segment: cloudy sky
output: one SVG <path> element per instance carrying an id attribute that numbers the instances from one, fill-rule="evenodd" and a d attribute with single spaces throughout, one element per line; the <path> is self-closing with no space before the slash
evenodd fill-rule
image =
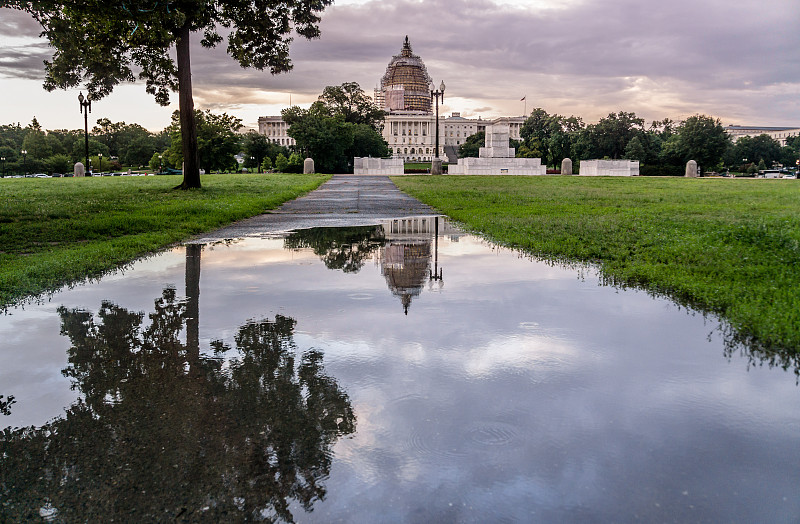
<path id="1" fill-rule="evenodd" d="M 214 50 L 192 49 L 195 107 L 227 112 L 241 118 L 247 126 L 256 127 L 257 116 L 277 114 L 290 103 L 307 107 L 326 86 L 355 80 L 371 95 L 392 56 L 398 53 L 407 34 L 415 53 L 421 56 L 435 82 L 446 81 L 445 115 L 458 110 L 465 116 L 510 116 L 541 107 L 551 113 L 580 116 L 591 123 L 616 110 L 633 112 L 649 121 L 667 117 L 678 120 L 697 113 L 719 117 L 723 124 L 800 126 L 800 3 L 796 0 L 554 0 L 339 0 L 324 12 L 320 40 L 296 39 L 290 51 L 295 67 L 289 74 L 275 75 L 241 67 L 225 53 L 224 45 Z M 45 41 L 38 38 L 39 28 L 26 14 L 0 8 L 0 123 L 29 123 L 34 115 L 46 129 L 83 127 L 76 99 L 78 90 L 48 93 L 42 89 L 43 61 L 52 55 Z M 118 87 L 111 96 L 94 104 L 91 117 L 139 123 L 156 132 L 166 126 L 176 105 L 162 109 L 138 83 Z"/>

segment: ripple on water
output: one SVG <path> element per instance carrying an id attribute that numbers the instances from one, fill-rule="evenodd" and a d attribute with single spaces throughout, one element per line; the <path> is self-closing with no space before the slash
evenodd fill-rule
<path id="1" fill-rule="evenodd" d="M 369 293 L 352 293 L 347 295 L 349 299 L 354 300 L 371 300 L 373 297 L 373 295 Z"/>
<path id="2" fill-rule="evenodd" d="M 472 443 L 482 446 L 502 446 L 511 444 L 518 440 L 518 428 L 509 424 L 500 422 L 493 421 L 478 424 L 471 428 L 467 433 L 467 440 Z"/>
<path id="3" fill-rule="evenodd" d="M 437 459 L 444 459 L 444 461 L 448 461 L 461 458 L 466 454 L 462 447 L 462 442 L 454 438 L 449 432 L 434 421 L 425 421 L 416 427 L 412 428 L 404 446 L 407 451 L 416 456 Z"/>

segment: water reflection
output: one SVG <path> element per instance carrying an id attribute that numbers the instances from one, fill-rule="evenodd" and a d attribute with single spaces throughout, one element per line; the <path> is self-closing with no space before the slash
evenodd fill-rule
<path id="1" fill-rule="evenodd" d="M 364 265 L 365 261 L 371 257 L 373 253 L 384 245 L 385 241 L 383 226 L 373 226 L 336 228 L 314 228 L 299 230 L 288 234 L 284 240 L 284 248 L 293 250 L 304 249 L 311 249 L 324 263 L 326 267 L 330 269 L 341 270 L 346 273 L 357 273 Z"/>
<path id="2" fill-rule="evenodd" d="M 798 454 L 800 411 L 795 377 L 767 365 L 797 371 L 798 360 L 745 347 L 742 360 L 710 320 L 643 292 L 604 286 L 591 269 L 579 274 L 450 230 L 448 223 L 421 219 L 389 221 L 363 229 L 303 231 L 284 238 L 250 238 L 224 244 L 176 249 L 140 263 L 127 274 L 57 295 L 57 305 L 32 307 L 0 319 L 0 393 L 15 396 L 7 424 L 43 426 L 0 434 L 0 522 L 30 519 L 232 521 L 266 518 L 312 522 L 438 521 L 449 522 L 663 522 L 796 522 L 800 512 Z M 449 273 L 444 288 L 431 276 L 443 265 Z M 56 380 L 66 395 L 44 395 Z M 745 371 L 746 362 L 765 365 Z"/>
<path id="3" fill-rule="evenodd" d="M 723 324 L 719 328 L 724 340 L 724 354 L 729 361 L 737 356 L 746 359 L 748 368 L 766 366 L 770 368 L 778 367 L 786 371 L 792 371 L 796 378 L 795 383 L 800 386 L 800 352 L 767 346 L 763 345 L 752 337 L 741 333 Z"/>
<path id="4" fill-rule="evenodd" d="M 414 297 L 419 296 L 427 280 L 442 283 L 442 271 L 438 264 L 438 245 L 440 217 L 411 217 L 402 219 L 387 220 L 376 226 L 337 228 L 325 227 L 305 229 L 289 233 L 284 240 L 284 248 L 293 250 L 311 249 L 324 263 L 327 268 L 341 270 L 347 273 L 356 273 L 361 270 L 367 259 L 373 258 L 380 267 L 389 289 L 399 299 L 406 315 Z M 464 234 L 442 219 L 442 229 L 453 238 Z"/>
<path id="5" fill-rule="evenodd" d="M 286 315 L 246 323 L 237 330 L 234 350 L 220 341 L 213 343 L 214 357 L 199 354 L 196 328 L 200 246 L 187 250 L 186 280 L 189 300 L 179 300 L 174 289 L 164 288 L 145 327 L 143 315 L 104 301 L 96 316 L 86 310 L 59 308 L 62 334 L 69 338 L 68 365 L 62 372 L 83 395 L 61 417 L 39 428 L 5 429 L 0 438 L 0 483 L 3 519 L 23 522 L 43 516 L 64 521 L 110 521 L 115 519 L 145 521 L 180 520 L 294 520 L 289 505 L 298 504 L 307 511 L 324 496 L 332 459 L 331 448 L 338 438 L 354 432 L 356 419 L 348 397 L 333 378 L 325 374 L 322 352 L 312 349 L 297 357 L 293 335 L 296 321 Z M 186 344 L 179 339 L 185 326 Z"/>

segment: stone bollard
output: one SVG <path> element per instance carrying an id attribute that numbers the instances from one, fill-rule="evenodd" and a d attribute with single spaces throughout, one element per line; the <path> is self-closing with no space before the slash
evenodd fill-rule
<path id="1" fill-rule="evenodd" d="M 431 172 L 430 170 L 431 175 L 441 175 L 442 173 L 442 160 L 439 158 L 435 158 L 432 160 L 431 167 Z"/>
<path id="2" fill-rule="evenodd" d="M 304 161 L 303 169 L 303 173 L 306 174 L 314 174 L 315 172 L 314 160 L 311 158 L 306 158 Z"/>
<path id="3" fill-rule="evenodd" d="M 561 170 L 561 174 L 564 175 L 572 175 L 573 173 L 573 168 L 571 159 L 567 158 L 562 159 Z"/>
<path id="4" fill-rule="evenodd" d="M 697 162 L 693 160 L 689 160 L 686 165 L 685 173 L 685 177 L 698 177 L 698 171 Z"/>
<path id="5" fill-rule="evenodd" d="M 74 177 L 84 177 L 85 175 L 85 167 L 82 162 L 77 162 L 74 166 Z"/>

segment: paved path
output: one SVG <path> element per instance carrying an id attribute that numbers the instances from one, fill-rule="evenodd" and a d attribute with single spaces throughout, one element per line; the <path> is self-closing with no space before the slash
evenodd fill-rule
<path id="1" fill-rule="evenodd" d="M 221 229 L 204 234 L 192 240 L 191 243 L 207 243 L 225 239 L 255 236 L 311 227 L 334 227 L 376 224 L 383 219 L 425 215 L 429 216 L 438 214 L 434 209 L 400 191 L 387 176 L 335 175 L 332 179 L 305 196 L 285 203 L 278 209 L 232 224 Z"/>

